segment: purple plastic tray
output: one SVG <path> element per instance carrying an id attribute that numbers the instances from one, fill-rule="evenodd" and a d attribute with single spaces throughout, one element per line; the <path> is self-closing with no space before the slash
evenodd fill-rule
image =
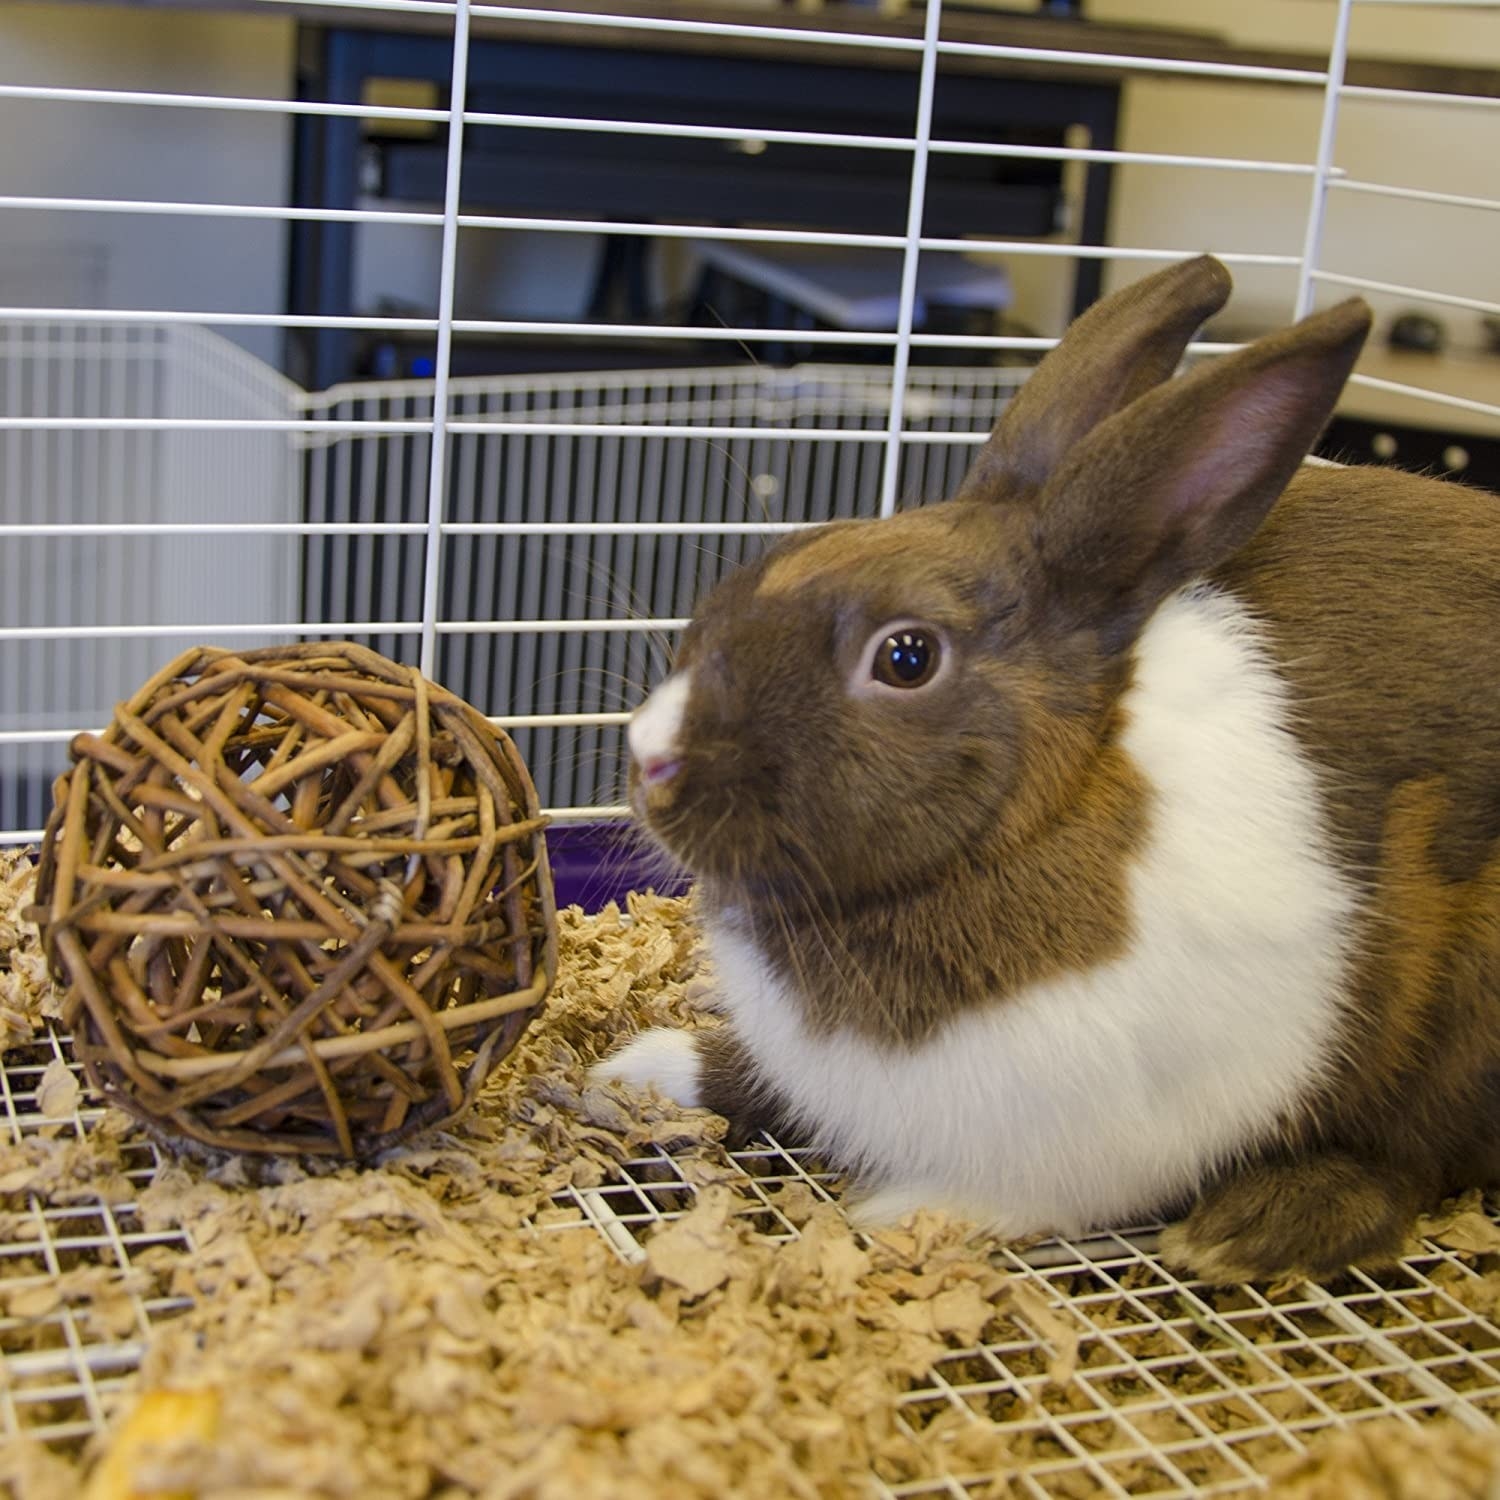
<path id="1" fill-rule="evenodd" d="M 559 908 L 576 904 L 593 913 L 612 901 L 623 904 L 628 892 L 653 890 L 662 895 L 680 895 L 689 888 L 690 878 L 675 871 L 663 855 L 653 849 L 633 826 L 623 822 L 555 823 L 545 835 Z"/>

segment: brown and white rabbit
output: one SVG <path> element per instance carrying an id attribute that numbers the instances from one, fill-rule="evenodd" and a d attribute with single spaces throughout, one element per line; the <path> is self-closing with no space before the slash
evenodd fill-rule
<path id="1" fill-rule="evenodd" d="M 1302 466 L 1369 332 L 1370 311 L 1355 299 L 1171 380 L 1187 341 L 1231 289 L 1224 267 L 1204 256 L 1140 281 L 1085 313 L 1012 401 L 952 502 L 792 535 L 712 592 L 683 638 L 674 670 L 631 721 L 632 799 L 654 836 L 696 876 L 726 1024 L 720 1030 L 645 1032 L 597 1071 L 805 1139 L 853 1172 L 867 1225 L 931 1204 L 1024 1237 L 1185 1213 L 1164 1244 L 1172 1258 L 1215 1280 L 1331 1271 L 1396 1256 L 1418 1212 L 1448 1191 L 1500 1179 L 1500 501 L 1481 491 L 1383 470 Z"/>

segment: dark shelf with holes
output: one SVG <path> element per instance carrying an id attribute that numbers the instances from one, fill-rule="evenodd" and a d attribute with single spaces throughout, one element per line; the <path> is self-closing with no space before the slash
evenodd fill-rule
<path id="1" fill-rule="evenodd" d="M 1359 464 L 1384 464 L 1412 472 L 1438 476 L 1500 493 L 1500 437 L 1339 416 L 1331 423 L 1316 449 L 1319 455 L 1336 461 Z"/>

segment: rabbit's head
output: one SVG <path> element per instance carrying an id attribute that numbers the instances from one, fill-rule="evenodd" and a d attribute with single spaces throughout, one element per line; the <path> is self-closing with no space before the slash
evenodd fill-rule
<path id="1" fill-rule="evenodd" d="M 792 535 L 725 581 L 705 601 L 684 636 L 673 672 L 631 722 L 631 799 L 657 837 L 693 872 L 749 894 L 762 887 L 819 903 L 899 899 L 903 887 L 964 861 L 978 845 L 1027 840 L 1075 795 L 1097 747 L 1109 737 L 1139 631 L 1163 598 L 1223 561 L 1255 532 L 1326 422 L 1369 327 L 1368 309 L 1354 300 L 1170 381 L 1194 330 L 1227 299 L 1230 278 L 1218 262 L 1202 256 L 1139 282 L 1089 310 L 1009 404 L 954 500 L 881 520 L 839 523 Z"/>

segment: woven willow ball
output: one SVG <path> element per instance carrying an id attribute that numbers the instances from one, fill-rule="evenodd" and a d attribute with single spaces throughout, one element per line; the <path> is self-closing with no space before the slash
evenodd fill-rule
<path id="1" fill-rule="evenodd" d="M 118 710 L 108 731 L 73 740 L 73 768 L 58 780 L 38 870 L 37 920 L 85 1071 L 95 1088 L 157 1128 L 223 1149 L 362 1157 L 459 1114 L 542 1005 L 556 969 L 556 913 L 536 792 L 514 745 L 468 705 L 415 672 L 353 644 L 321 643 L 235 653 L 205 648 L 181 656 Z"/>

